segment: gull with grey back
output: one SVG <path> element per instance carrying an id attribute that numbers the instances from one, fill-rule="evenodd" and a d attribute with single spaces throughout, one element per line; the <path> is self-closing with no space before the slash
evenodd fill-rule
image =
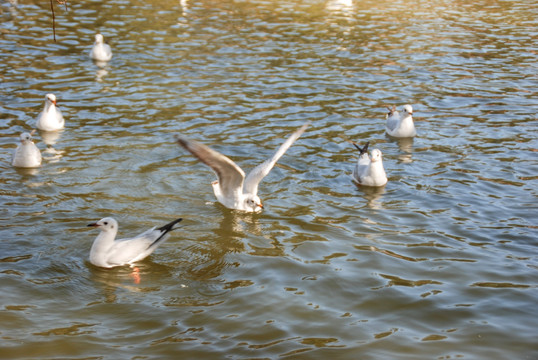
<path id="1" fill-rule="evenodd" d="M 57 100 L 54 94 L 48 93 L 45 98 L 45 103 L 43 111 L 39 114 L 36 122 L 36 126 L 39 130 L 48 131 L 56 131 L 64 128 L 64 119 L 61 110 L 57 106 Z"/>
<path id="2" fill-rule="evenodd" d="M 103 35 L 99 33 L 95 35 L 95 41 L 90 53 L 90 58 L 96 61 L 105 62 L 110 61 L 112 57 L 112 53 L 110 45 L 105 43 Z"/>
<path id="3" fill-rule="evenodd" d="M 200 143 L 181 136 L 175 136 L 178 143 L 201 161 L 213 169 L 219 179 L 212 183 L 213 189 L 217 200 L 227 208 L 250 212 L 261 212 L 263 208 L 263 204 L 257 194 L 259 184 L 262 180 L 271 170 L 279 159 L 304 132 L 310 123 L 306 123 L 292 134 L 278 149 L 273 156 L 261 164 L 252 169 L 250 173 L 245 178 L 245 172 L 229 158 L 214 150 Z"/>
<path id="4" fill-rule="evenodd" d="M 100 228 L 101 232 L 94 241 L 91 248 L 89 259 L 92 264 L 101 267 L 108 268 L 125 265 L 129 265 L 142 260 L 148 256 L 167 239 L 168 232 L 175 229 L 172 227 L 183 219 L 181 218 L 177 219 L 159 228 L 154 227 L 134 237 L 116 240 L 116 236 L 118 229 L 118 222 L 109 216 L 87 226 Z"/>
<path id="5" fill-rule="evenodd" d="M 354 143 L 353 144 L 359 151 L 359 158 L 353 172 L 353 179 L 357 185 L 377 187 L 385 185 L 388 180 L 383 166 L 381 150 L 375 149 L 372 150 L 369 157 L 368 152 L 369 141 L 363 148 Z"/>
<path id="6" fill-rule="evenodd" d="M 386 131 L 389 135 L 393 137 L 404 138 L 412 137 L 416 136 L 416 131 L 412 115 L 413 115 L 413 110 L 411 105 L 407 104 L 408 105 L 404 105 L 402 114 L 399 113 L 394 106 L 392 108 L 388 108 L 389 111 L 386 116 Z"/>
<path id="7" fill-rule="evenodd" d="M 42 156 L 40 151 L 37 147 L 32 140 L 32 134 L 36 131 L 34 130 L 30 133 L 25 132 L 20 135 L 20 143 L 13 153 L 12 161 L 12 165 L 16 167 L 27 168 L 31 168 L 40 167 L 42 160 Z"/>

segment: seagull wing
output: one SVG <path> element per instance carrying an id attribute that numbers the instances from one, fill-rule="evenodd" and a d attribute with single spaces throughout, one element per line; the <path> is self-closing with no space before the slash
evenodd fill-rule
<path id="1" fill-rule="evenodd" d="M 363 154 L 359 159 L 355 167 L 353 174 L 354 178 L 360 183 L 362 182 L 362 177 L 366 174 L 371 163 L 371 161 L 367 154 Z"/>
<path id="2" fill-rule="evenodd" d="M 177 135 L 176 139 L 178 143 L 201 161 L 210 167 L 216 174 L 219 180 L 219 184 L 222 194 L 227 198 L 239 198 L 242 194 L 243 183 L 245 176 L 245 172 L 229 158 L 210 148 L 197 142 Z"/>
<path id="3" fill-rule="evenodd" d="M 252 169 L 245 180 L 244 187 L 244 193 L 256 195 L 258 189 L 258 185 L 261 181 L 271 170 L 279 159 L 304 132 L 310 123 L 308 122 L 296 131 L 283 143 L 272 157 L 261 164 Z"/>
<path id="4" fill-rule="evenodd" d="M 113 266 L 126 264 L 140 260 L 144 258 L 151 253 L 153 249 L 148 252 L 151 245 L 159 235 L 161 231 L 157 231 L 153 228 L 135 237 L 116 240 L 108 252 L 108 257 L 106 261 Z"/>
<path id="5" fill-rule="evenodd" d="M 400 122 L 400 115 L 398 111 L 394 110 L 392 110 L 388 115 L 387 117 L 386 126 L 390 131 L 394 131 L 396 129 Z"/>

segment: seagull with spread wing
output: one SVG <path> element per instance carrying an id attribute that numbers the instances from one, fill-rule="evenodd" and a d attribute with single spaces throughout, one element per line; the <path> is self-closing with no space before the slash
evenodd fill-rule
<path id="1" fill-rule="evenodd" d="M 175 136 L 178 143 L 201 161 L 213 169 L 219 179 L 212 183 L 215 195 L 218 201 L 228 208 L 249 212 L 261 212 L 263 208 L 263 204 L 257 194 L 259 184 L 262 180 L 271 170 L 279 159 L 304 132 L 310 123 L 306 123 L 292 134 L 279 148 L 273 156 L 261 164 L 257 166 L 245 177 L 245 172 L 229 158 L 210 148 L 200 143 L 181 136 Z"/>

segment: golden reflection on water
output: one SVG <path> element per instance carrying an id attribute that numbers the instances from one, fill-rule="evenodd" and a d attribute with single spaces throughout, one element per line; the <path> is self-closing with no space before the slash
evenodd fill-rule
<path id="1" fill-rule="evenodd" d="M 9 358 L 79 358 L 108 357 L 216 358 L 374 358 L 518 358 L 535 355 L 536 275 L 533 253 L 535 238 L 535 141 L 533 134 L 535 54 L 529 51 L 529 39 L 536 38 L 536 15 L 522 2 L 315 1 L 132 1 L 127 4 L 115 2 L 74 3 L 57 14 L 57 44 L 50 41 L 49 9 L 39 2 L 3 6 L 0 45 L 5 50 L 2 65 L 1 139 L 0 258 L 2 356 Z M 309 119 L 313 124 L 264 181 L 265 212 L 252 215 L 228 210 L 216 202 L 209 186 L 214 173 L 183 155 L 173 140 L 174 133 L 209 139 L 231 157 L 258 163 L 260 154 L 273 151 L 281 133 Z M 179 215 L 188 223 L 148 259 L 133 267 L 100 270 L 88 264 L 89 238 L 78 228 L 105 212 L 141 225 Z M 14 169 L 8 164 L 13 135 L 33 128 L 44 92 L 58 92 L 67 118 L 64 131 L 40 134 L 45 161 L 39 169 Z M 389 183 L 381 188 L 356 187 L 349 179 L 355 160 L 346 140 L 371 141 L 382 150 Z M 385 104 L 419 104 L 418 135 L 415 139 L 392 139 L 383 133 Z M 87 56 L 96 29 L 109 34 L 115 57 L 105 67 L 92 63 Z"/>

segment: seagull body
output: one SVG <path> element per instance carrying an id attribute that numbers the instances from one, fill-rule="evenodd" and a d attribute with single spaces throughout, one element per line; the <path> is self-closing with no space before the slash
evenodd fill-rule
<path id="1" fill-rule="evenodd" d="M 90 255 L 89 259 L 92 264 L 101 267 L 108 268 L 131 264 L 140 261 L 148 256 L 167 239 L 166 234 L 173 229 L 174 225 L 182 220 L 181 218 L 175 220 L 170 223 L 159 228 L 152 228 L 132 238 L 128 238 L 115 240 L 118 229 L 118 223 L 114 218 L 107 217 L 87 226 L 100 228 L 101 232 L 94 241 L 90 251 Z"/>
<path id="2" fill-rule="evenodd" d="M 403 113 L 401 116 L 394 106 L 391 110 L 389 107 L 389 112 L 387 115 L 386 127 L 386 131 L 390 136 L 397 137 L 412 137 L 416 136 L 416 131 L 413 120 L 412 116 L 413 110 L 411 105 L 405 105 L 403 108 Z"/>
<path id="3" fill-rule="evenodd" d="M 39 115 L 36 123 L 36 127 L 41 130 L 48 131 L 55 131 L 64 128 L 64 119 L 62 114 L 60 110 L 56 105 L 56 96 L 53 94 L 47 94 L 45 99 L 45 103 L 43 111 Z"/>
<path id="4" fill-rule="evenodd" d="M 20 143 L 18 147 L 14 150 L 12 161 L 12 165 L 16 167 L 27 168 L 33 168 L 41 166 L 42 159 L 41 152 L 33 142 L 31 133 L 25 133 L 20 134 Z"/>
<path id="5" fill-rule="evenodd" d="M 362 149 L 358 146 L 354 144 L 360 152 L 359 158 L 355 167 L 353 174 L 353 180 L 358 184 L 364 186 L 370 186 L 377 187 L 385 185 L 388 180 L 382 162 L 382 154 L 380 150 L 376 149 L 372 150 L 370 157 L 367 152 L 369 143 L 367 143 Z"/>
<path id="6" fill-rule="evenodd" d="M 104 38 L 102 34 L 95 34 L 95 41 L 90 53 L 90 57 L 94 60 L 99 61 L 110 61 L 112 57 L 112 52 L 110 46 L 104 42 Z"/>
<path id="7" fill-rule="evenodd" d="M 257 195 L 258 186 L 261 181 L 271 170 L 279 159 L 288 149 L 304 132 L 309 124 L 307 123 L 297 130 L 283 143 L 272 157 L 261 164 L 252 169 L 250 173 L 245 178 L 245 172 L 229 158 L 210 148 L 204 145 L 180 136 L 175 137 L 178 143 L 201 161 L 213 169 L 218 178 L 212 185 L 217 200 L 227 208 L 250 212 L 261 212 L 263 207 L 261 200 Z"/>

